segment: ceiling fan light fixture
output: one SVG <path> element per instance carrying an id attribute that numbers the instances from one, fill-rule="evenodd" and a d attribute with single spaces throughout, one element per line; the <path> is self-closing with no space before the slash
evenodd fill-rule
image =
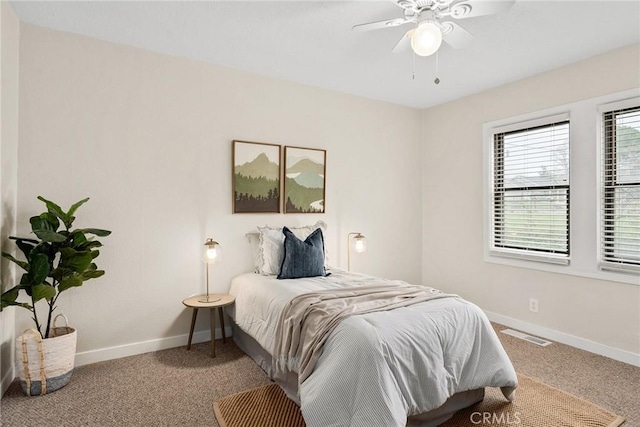
<path id="1" fill-rule="evenodd" d="M 424 22 L 419 25 L 413 33 L 411 40 L 411 47 L 416 54 L 420 56 L 427 56 L 431 55 L 437 51 L 441 45 L 442 41 L 442 33 L 438 25 L 432 22 Z"/>

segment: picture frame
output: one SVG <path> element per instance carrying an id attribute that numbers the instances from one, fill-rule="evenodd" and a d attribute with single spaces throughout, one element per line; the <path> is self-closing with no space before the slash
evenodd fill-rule
<path id="1" fill-rule="evenodd" d="M 284 213 L 326 213 L 326 150 L 291 146 L 284 146 L 284 173 L 283 177 L 284 183 L 283 199 Z"/>
<path id="2" fill-rule="evenodd" d="M 281 213 L 281 178 L 282 174 L 281 165 L 281 145 L 248 141 L 232 140 L 232 187 L 233 213 Z"/>

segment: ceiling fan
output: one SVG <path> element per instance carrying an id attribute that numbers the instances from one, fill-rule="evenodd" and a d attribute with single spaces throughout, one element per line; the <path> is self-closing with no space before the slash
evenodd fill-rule
<path id="1" fill-rule="evenodd" d="M 473 36 L 455 22 L 443 19 L 463 19 L 499 13 L 508 10 L 516 0 L 489 1 L 485 0 L 392 0 L 395 4 L 403 9 L 404 17 L 356 25 L 351 28 L 355 31 L 366 31 L 399 26 L 407 24 L 415 24 L 415 27 L 406 32 L 393 49 L 394 54 L 404 51 L 410 46 L 416 55 L 429 56 L 436 52 L 444 39 L 446 43 L 454 48 L 461 48 L 467 45 Z"/>

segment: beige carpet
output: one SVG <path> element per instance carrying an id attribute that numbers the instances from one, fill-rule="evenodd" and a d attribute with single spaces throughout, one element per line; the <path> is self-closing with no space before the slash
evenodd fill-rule
<path id="1" fill-rule="evenodd" d="M 77 367 L 69 385 L 55 392 L 41 397 L 24 397 L 17 381 L 13 383 L 0 401 L 0 425 L 9 427 L 20 426 L 57 427 L 84 426 L 97 427 L 178 426 L 182 425 L 214 427 L 218 425 L 211 403 L 233 394 L 270 384 L 269 380 L 262 370 L 231 341 L 227 339 L 227 345 L 218 340 L 216 350 L 217 358 L 210 358 L 210 343 L 195 344 L 189 352 L 185 346 Z M 640 368 L 557 343 L 543 347 L 503 334 L 497 333 L 518 372 L 537 378 L 552 386 L 581 397 L 628 419 L 621 427 L 640 427 Z M 495 324 L 497 331 L 504 328 Z"/>
<path id="2" fill-rule="evenodd" d="M 499 390 L 494 388 L 488 389 L 484 401 L 459 412 L 441 427 L 467 427 L 471 425 L 487 425 L 502 426 L 517 425 L 521 427 L 618 427 L 624 422 L 623 418 L 585 400 L 552 387 L 525 375 L 518 374 L 519 384 L 516 401 L 512 403 L 506 401 Z M 230 396 L 214 402 L 214 412 L 221 427 L 301 427 L 305 425 L 299 409 L 282 391 L 277 385 L 272 384 Z"/>

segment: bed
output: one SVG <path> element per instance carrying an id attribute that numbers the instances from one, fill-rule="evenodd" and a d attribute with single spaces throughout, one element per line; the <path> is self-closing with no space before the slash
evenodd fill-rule
<path id="1" fill-rule="evenodd" d="M 242 274 L 233 279 L 229 293 L 235 296 L 235 304 L 228 312 L 232 322 L 234 340 L 300 407 L 307 426 L 400 426 L 409 425 L 436 426 L 447 420 L 457 411 L 484 399 L 484 387 L 500 387 L 507 400 L 513 400 L 517 383 L 516 373 L 487 318 L 477 306 L 456 296 L 447 296 L 392 309 L 345 317 L 330 333 L 324 342 L 312 372 L 301 382 L 295 365 L 279 363 L 278 343 L 283 314 L 292 300 L 306 294 L 378 286 L 406 286 L 404 282 L 388 280 L 332 269 L 331 275 L 280 280 L 276 276 L 253 273 Z"/>

